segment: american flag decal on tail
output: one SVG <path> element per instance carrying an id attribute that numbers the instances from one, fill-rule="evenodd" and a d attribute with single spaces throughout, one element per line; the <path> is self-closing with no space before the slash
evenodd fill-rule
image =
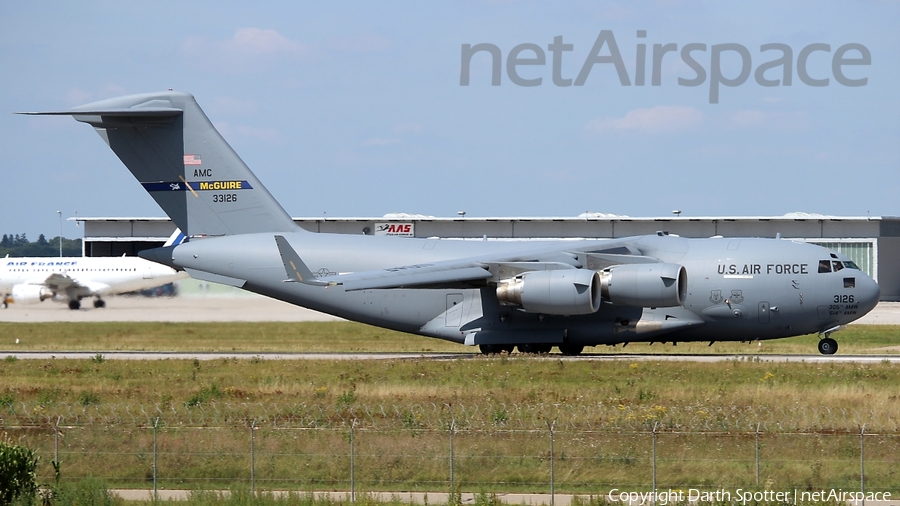
<path id="1" fill-rule="evenodd" d="M 201 165 L 201 156 L 196 154 L 184 154 L 183 161 L 184 165 Z"/>

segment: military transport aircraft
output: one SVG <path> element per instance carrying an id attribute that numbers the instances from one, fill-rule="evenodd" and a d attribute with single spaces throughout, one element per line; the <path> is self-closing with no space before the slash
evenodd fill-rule
<path id="1" fill-rule="evenodd" d="M 605 240 L 501 242 L 403 238 L 313 233 L 301 230 L 215 129 L 191 94 L 169 91 L 108 99 L 64 111 L 32 114 L 70 115 L 94 128 L 189 239 L 184 244 L 145 251 L 141 256 L 187 271 L 194 278 L 231 285 L 347 319 L 479 347 L 484 354 L 514 350 L 543 354 L 555 346 L 565 355 L 578 355 L 585 347 L 633 342 L 748 341 L 820 333 L 819 352 L 831 355 L 838 345 L 829 334 L 873 309 L 879 299 L 880 287 L 848 258 L 818 246 L 786 240 L 753 238 L 683 238 L 665 233 Z"/>

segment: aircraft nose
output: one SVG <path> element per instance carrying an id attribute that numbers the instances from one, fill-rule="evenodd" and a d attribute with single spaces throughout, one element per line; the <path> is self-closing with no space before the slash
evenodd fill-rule
<path id="1" fill-rule="evenodd" d="M 858 279 L 858 288 L 859 305 L 861 310 L 859 314 L 864 314 L 868 312 L 876 306 L 880 298 L 880 287 L 874 279 L 868 276 L 864 276 Z"/>

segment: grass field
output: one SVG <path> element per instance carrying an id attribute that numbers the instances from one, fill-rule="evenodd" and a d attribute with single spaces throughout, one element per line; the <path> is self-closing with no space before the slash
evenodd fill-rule
<path id="1" fill-rule="evenodd" d="M 115 486 L 147 488 L 153 453 L 153 423 L 159 422 L 159 466 L 162 486 L 173 488 L 223 488 L 249 480 L 250 444 L 255 444 L 258 487 L 347 489 L 351 424 L 355 422 L 357 481 L 361 490 L 448 490 L 449 428 L 454 426 L 455 482 L 464 491 L 544 491 L 549 475 L 548 429 L 555 422 L 557 491 L 585 492 L 613 485 L 647 486 L 652 438 L 658 446 L 660 483 L 667 486 L 754 486 L 754 431 L 760 426 L 761 483 L 779 487 L 858 486 L 860 429 L 866 427 L 869 484 L 889 490 L 900 490 L 900 394 L 900 364 L 778 363 L 750 358 L 714 363 L 654 361 L 565 361 L 556 356 L 449 357 L 444 359 L 279 361 L 259 359 L 127 361 L 109 360 L 99 353 L 91 359 L 0 360 L 0 426 L 14 438 L 38 447 L 44 459 L 41 476 L 51 478 L 56 422 L 64 426 L 60 440 L 64 477 L 96 476 Z M 346 323 L 262 324 L 5 324 L 0 327 L 3 341 L 19 338 L 21 348 L 59 350 L 156 349 L 217 351 L 469 351 L 457 345 Z M 897 327 L 858 326 L 837 335 L 843 347 L 865 354 L 893 346 Z M 765 354 L 814 349 L 814 335 L 788 340 L 712 348 Z M 706 346 L 631 346 L 627 352 L 709 352 Z M 255 443 L 250 443 L 251 425 L 257 427 Z M 622 348 L 602 348 L 602 352 L 620 352 Z"/>
<path id="2" fill-rule="evenodd" d="M 251 322 L 203 323 L 118 322 L 78 323 L 18 323 L 2 322 L 0 326 L 0 353 L 14 351 L 190 351 L 262 353 L 269 352 L 428 352 L 473 353 L 478 349 L 445 341 L 402 333 L 350 322 L 261 323 Z M 817 334 L 793 338 L 749 343 L 716 342 L 711 348 L 707 343 L 681 343 L 676 347 L 660 344 L 633 343 L 625 347 L 587 347 L 585 353 L 636 353 L 799 354 L 816 354 Z M 852 325 L 832 336 L 839 341 L 840 354 L 900 354 L 900 325 Z"/>

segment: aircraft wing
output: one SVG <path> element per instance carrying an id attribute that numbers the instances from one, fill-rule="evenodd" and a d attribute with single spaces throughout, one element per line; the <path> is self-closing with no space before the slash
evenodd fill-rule
<path id="1" fill-rule="evenodd" d="M 74 287 L 78 288 L 82 286 L 73 278 L 66 274 L 58 273 L 53 273 L 46 278 L 41 284 L 55 291 L 64 291 L 74 286 Z"/>
<path id="2" fill-rule="evenodd" d="M 55 292 L 77 293 L 84 296 L 107 293 L 111 287 L 107 284 L 95 282 L 84 282 L 63 273 L 52 273 L 43 280 L 31 284 L 40 284 L 45 286 Z"/>
<path id="3" fill-rule="evenodd" d="M 658 259 L 637 254 L 610 254 L 598 252 L 582 252 L 565 254 L 576 264 L 554 261 L 510 261 L 494 260 L 486 261 L 463 259 L 395 267 L 383 269 L 317 277 L 313 274 L 283 236 L 276 235 L 275 239 L 284 264 L 287 277 L 286 282 L 298 282 L 318 286 L 342 286 L 348 291 L 376 289 L 433 287 L 437 285 L 460 285 L 475 282 L 497 281 L 530 271 L 573 269 L 584 267 L 599 270 L 609 266 L 633 263 L 657 263 Z"/>
<path id="4" fill-rule="evenodd" d="M 388 269 L 336 275 L 318 279 L 330 285 L 342 285 L 348 291 L 375 289 L 402 288 L 407 288 L 461 283 L 484 280 L 492 277 L 492 273 L 484 267 L 468 264 L 445 265 L 435 264 L 421 264 Z"/>
<path id="5" fill-rule="evenodd" d="M 341 285 L 348 291 L 427 286 L 487 279 L 493 276 L 486 267 L 473 262 L 463 261 L 440 262 L 429 264 L 423 264 L 345 274 L 316 278 L 284 237 L 276 234 L 275 239 L 284 264 L 288 282 L 301 282 L 307 284 L 321 286 L 332 286 Z"/>

